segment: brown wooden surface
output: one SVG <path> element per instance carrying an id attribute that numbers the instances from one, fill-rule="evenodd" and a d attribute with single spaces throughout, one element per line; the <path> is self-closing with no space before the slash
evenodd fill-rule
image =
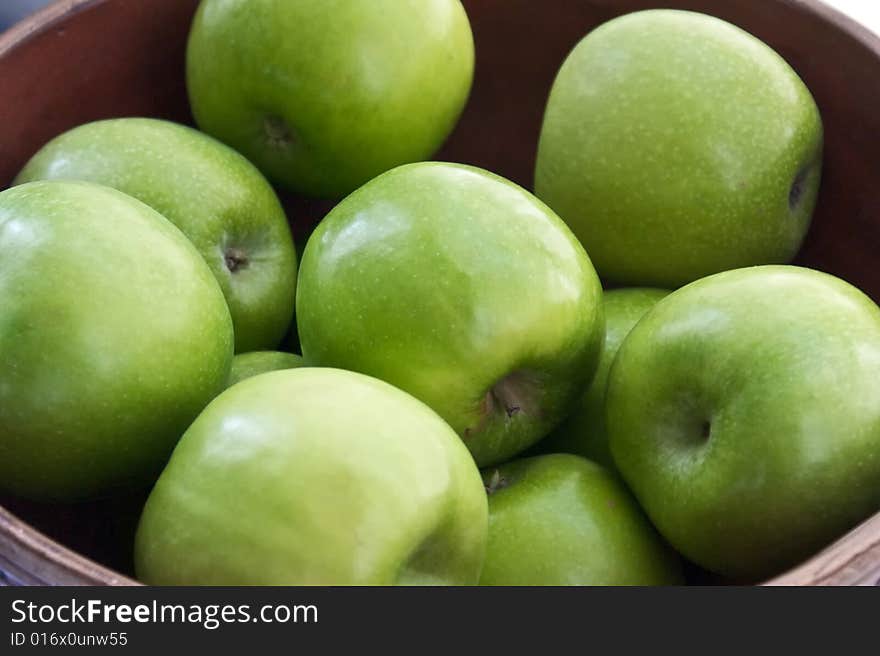
<path id="1" fill-rule="evenodd" d="M 4 508 L 0 506 L 0 585 L 134 585 L 135 581 L 80 554 L 37 531 Z"/>
<path id="2" fill-rule="evenodd" d="M 772 45 L 798 70 L 818 100 L 826 128 L 825 174 L 816 219 L 798 262 L 839 275 L 880 299 L 880 144 L 880 41 L 865 29 L 814 0 L 513 0 L 465 0 L 478 45 L 474 91 L 460 124 L 437 158 L 479 164 L 531 188 L 533 163 L 542 113 L 555 72 L 570 49 L 589 29 L 622 12 L 661 6 L 705 11 L 738 24 Z M 48 139 L 80 123 L 105 117 L 145 115 L 190 122 L 183 75 L 186 34 L 197 0 L 62 0 L 0 37 L 0 187 L 7 185 L 27 159 Z M 139 500 L 53 507 L 0 497 L 1 505 L 55 539 L 126 573 L 130 573 L 130 534 L 139 509 Z M 0 508 L 0 569 L 25 582 L 131 582 L 54 543 Z M 774 581 L 783 584 L 876 582 L 880 577 L 880 515 L 807 564 Z M 333 203 L 287 197 L 285 201 L 299 244 Z"/>
<path id="3" fill-rule="evenodd" d="M 809 585 L 817 586 L 846 585 L 880 586 L 880 513 L 855 529 L 820 554 L 787 573 L 773 579 L 767 584 L 780 586 Z"/>

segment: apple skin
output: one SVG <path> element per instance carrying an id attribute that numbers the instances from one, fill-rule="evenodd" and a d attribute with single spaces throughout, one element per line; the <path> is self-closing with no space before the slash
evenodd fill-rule
<path id="1" fill-rule="evenodd" d="M 489 529 L 486 556 L 480 580 L 480 585 L 532 586 L 676 585 L 683 583 L 680 561 L 651 525 L 632 496 L 615 476 L 591 461 L 571 454 L 549 454 L 510 462 L 484 472 L 484 483 L 489 493 Z"/>
<path id="2" fill-rule="evenodd" d="M 284 335 L 294 312 L 297 258 L 286 216 L 271 186 L 252 164 L 227 146 L 191 128 L 166 121 L 143 118 L 124 118 L 99 121 L 79 126 L 51 140 L 23 167 L 14 184 L 46 179 L 78 179 L 111 186 L 150 205 L 178 227 L 194 243 L 219 282 L 232 315 L 237 352 L 276 348 Z"/>
<path id="3" fill-rule="evenodd" d="M 788 262 L 795 255 L 810 224 L 820 180 L 823 133 L 820 114 L 808 89 L 787 63 L 768 46 L 733 25 L 703 14 L 672 10 L 651 10 L 628 14 L 596 28 L 579 43 L 562 66 L 552 88 L 542 126 L 535 175 L 535 192 L 569 224 L 586 248 L 604 282 L 672 288 L 716 272 L 750 265 Z"/>
<path id="4" fill-rule="evenodd" d="M 302 357 L 291 353 L 276 351 L 259 351 L 247 353 L 238 354 L 233 358 L 227 386 L 229 387 L 248 378 L 271 371 L 297 368 L 303 366 Z"/>
<path id="5" fill-rule="evenodd" d="M 616 470 L 610 450 L 605 425 L 605 394 L 609 372 L 615 356 L 625 337 L 646 312 L 671 292 L 652 288 L 621 288 L 603 292 L 603 306 L 605 317 L 605 338 L 595 376 L 581 397 L 578 405 L 562 424 L 536 446 L 541 453 L 569 453 L 583 456 L 612 470 Z"/>
<path id="6" fill-rule="evenodd" d="M 690 284 L 657 303 L 624 340 L 610 372 L 606 404 L 607 427 L 614 461 L 657 528 L 678 551 L 706 569 L 741 580 L 752 580 L 774 574 L 810 555 L 880 508 L 880 387 L 876 385 L 880 362 L 880 310 L 868 297 L 842 280 L 820 272 L 793 266 L 763 266 L 721 273 Z"/>
<path id="7" fill-rule="evenodd" d="M 0 488 L 31 499 L 70 501 L 108 495 L 151 483 L 187 426 L 226 383 L 233 351 L 233 330 L 230 315 L 217 282 L 195 248 L 177 228 L 148 206 L 113 189 L 88 183 L 51 181 L 25 184 L 0 192 L 0 407 Z"/>
<path id="8" fill-rule="evenodd" d="M 193 113 L 200 128 L 226 142 L 255 162 L 272 180 L 299 194 L 339 199 L 382 172 L 401 164 L 429 158 L 440 146 L 455 125 L 469 95 L 474 69 L 474 46 L 468 18 L 459 0 L 373 0 L 366 2 L 338 0 L 202 0 L 192 26 L 187 51 L 187 84 Z"/>
<path id="9" fill-rule="evenodd" d="M 396 168 L 368 183 L 335 207 L 311 235 L 303 254 L 297 298 L 298 327 L 305 361 L 309 366 L 329 366 L 358 371 L 385 380 L 427 403 L 456 430 L 481 466 L 502 462 L 545 436 L 568 413 L 595 371 L 604 332 L 600 283 L 586 253 L 562 221 L 530 193 L 503 178 L 473 167 L 443 163 L 417 163 Z"/>
<path id="10" fill-rule="evenodd" d="M 478 469 L 453 431 L 428 407 L 387 383 L 356 373 L 332 369 L 306 368 L 266 373 L 246 380 L 225 391 L 205 409 L 181 440 L 145 506 L 136 537 L 135 558 L 137 576 L 146 583 L 164 585 L 305 585 L 476 584 L 483 561 L 487 528 L 487 500 Z"/>

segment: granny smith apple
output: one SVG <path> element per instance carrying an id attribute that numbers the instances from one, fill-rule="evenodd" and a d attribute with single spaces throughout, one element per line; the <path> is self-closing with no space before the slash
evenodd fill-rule
<path id="1" fill-rule="evenodd" d="M 177 228 L 148 206 L 113 189 L 89 183 L 49 181 L 23 184 L 0 193 L 0 438 L 0 489 L 25 497 L 68 501 L 105 495 L 152 482 L 184 430 L 226 383 L 233 351 L 233 325 L 219 285 L 195 248 Z"/>
<path id="2" fill-rule="evenodd" d="M 100 121 L 79 126 L 51 140 L 24 166 L 15 183 L 46 179 L 79 179 L 114 187 L 153 207 L 183 231 L 204 257 L 224 292 L 233 320 L 237 352 L 277 347 L 292 319 L 295 297 L 297 258 L 286 217 L 276 195 L 261 173 L 241 155 L 219 142 L 191 128 L 161 120 L 141 118 L 126 118 Z"/>
<path id="3" fill-rule="evenodd" d="M 617 478 L 600 466 L 584 458 L 568 454 L 551 454 L 517 460 L 484 471 L 484 481 L 489 497 L 489 530 L 485 561 L 480 580 L 481 585 L 533 585 L 556 586 L 581 585 L 671 585 L 683 583 L 679 560 L 653 528 L 631 495 Z"/>
<path id="4" fill-rule="evenodd" d="M 821 548 L 880 507 L 880 325 L 880 309 L 860 291 L 832 275 L 792 266 L 764 266 L 725 272 L 694 282 L 660 301 L 625 338 L 612 367 L 607 390 L 606 417 L 611 450 L 620 471 L 661 533 L 684 555 L 711 571 L 740 579 L 756 579 L 782 570 Z"/>
<path id="5" fill-rule="evenodd" d="M 823 136 L 820 114 L 810 92 L 792 68 L 768 46 L 737 27 L 708 15 L 674 10 L 651 10 L 628 14 L 596 28 L 577 45 L 561 67 L 551 91 L 541 131 L 535 178 L 536 193 L 568 223 L 590 254 L 602 279 L 624 284 L 674 288 L 704 276 L 732 268 L 789 261 L 797 251 L 810 223 L 820 181 Z"/>
<path id="6" fill-rule="evenodd" d="M 247 378 L 271 371 L 296 368 L 302 366 L 302 357 L 291 353 L 275 351 L 259 351 L 248 353 L 238 354 L 233 358 L 228 383 L 229 387 Z"/>
<path id="7" fill-rule="evenodd" d="M 439 148 L 456 123 L 470 92 L 474 63 L 474 46 L 468 18 L 459 0 L 202 0 L 192 25 L 187 52 L 187 85 L 193 112 L 199 127 L 241 151 L 274 181 L 298 193 L 325 198 L 340 198 L 375 176 L 399 164 L 426 159 Z"/>
<path id="8" fill-rule="evenodd" d="M 487 529 L 487 502 L 478 469 L 453 431 L 427 406 L 387 383 L 356 373 L 332 369 L 304 368 L 262 374 L 235 385 L 212 402 L 186 432 L 147 501 L 136 537 L 135 561 L 138 578 L 150 584 L 193 585 L 305 585 L 476 584 L 483 561 Z"/>
<path id="9" fill-rule="evenodd" d="M 605 394 L 609 372 L 615 356 L 623 340 L 644 314 L 662 298 L 670 293 L 666 290 L 647 288 L 620 288 L 603 292 L 603 302 L 605 318 L 605 338 L 595 376 L 581 396 L 575 409 L 552 434 L 537 444 L 536 448 L 545 453 L 561 452 L 581 455 L 613 470 L 615 466 L 610 452 L 605 425 Z"/>
<path id="10" fill-rule="evenodd" d="M 600 283 L 586 253 L 564 223 L 533 195 L 509 181 L 474 167 L 443 163 L 420 163 L 401 166 L 371 181 L 335 207 L 312 234 L 303 253 L 297 299 L 298 328 L 306 364 L 359 371 L 387 381 L 426 402 L 457 431 L 481 466 L 503 461 L 545 436 L 570 410 L 595 370 L 604 331 Z"/>

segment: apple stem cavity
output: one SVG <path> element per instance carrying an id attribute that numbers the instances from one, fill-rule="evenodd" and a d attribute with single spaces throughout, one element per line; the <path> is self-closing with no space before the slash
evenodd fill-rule
<path id="1" fill-rule="evenodd" d="M 287 150 L 294 142 L 292 132 L 284 119 L 274 115 L 267 115 L 264 119 L 263 126 L 266 137 L 267 144 L 275 150 Z"/>
<path id="2" fill-rule="evenodd" d="M 518 370 L 499 380 L 486 394 L 483 401 L 483 412 L 486 417 L 496 412 L 503 412 L 509 420 L 521 413 L 525 413 L 531 410 L 530 404 L 531 398 L 534 394 L 534 385 L 527 374 Z"/>
<path id="3" fill-rule="evenodd" d="M 478 416 L 479 420 L 475 426 L 465 427 L 462 436 L 466 441 L 482 430 L 496 418 L 500 418 L 504 421 L 510 421 L 521 415 L 526 416 L 537 414 L 539 409 L 536 401 L 540 391 L 538 381 L 535 376 L 523 371 L 515 371 L 500 380 L 484 394 L 479 404 Z"/>
<path id="4" fill-rule="evenodd" d="M 797 209 L 803 197 L 806 185 L 806 181 L 810 171 L 810 167 L 805 167 L 799 171 L 792 183 L 789 193 L 789 205 L 791 212 Z"/>
<path id="5" fill-rule="evenodd" d="M 225 250 L 224 255 L 225 264 L 228 270 L 233 274 L 242 269 L 246 268 L 249 264 L 249 260 L 246 254 L 241 249 L 230 247 Z"/>
<path id="6" fill-rule="evenodd" d="M 712 426 L 711 422 L 709 420 L 705 420 L 702 424 L 701 431 L 701 436 L 704 441 L 708 441 L 711 436 Z"/>

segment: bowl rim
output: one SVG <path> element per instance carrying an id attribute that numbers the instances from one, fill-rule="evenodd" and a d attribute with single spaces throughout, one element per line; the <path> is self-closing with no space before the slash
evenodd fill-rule
<path id="1" fill-rule="evenodd" d="M 818 553 L 787 571 L 759 584 L 793 586 L 830 584 L 835 585 L 867 584 L 880 585 L 880 511 Z M 50 570 L 64 575 L 65 580 L 78 585 L 143 585 L 134 579 L 108 568 L 54 540 L 0 505 L 0 546 L 10 548 L 32 560 L 41 559 Z M 31 39 L 52 29 L 59 23 L 82 11 L 115 0 L 57 0 L 15 24 L 0 35 L 0 57 Z M 819 0 L 774 0 L 779 4 L 817 17 L 853 39 L 880 58 L 880 35 L 838 9 Z M 0 552 L 0 580 L 4 573 L 2 566 L 6 553 Z"/>
<path id="2" fill-rule="evenodd" d="M 91 6 L 103 4 L 109 0 L 55 0 L 49 4 L 19 20 L 0 34 L 0 56 L 29 40 L 30 37 L 39 35 L 50 29 L 58 22 L 87 9 Z"/>
<path id="3" fill-rule="evenodd" d="M 18 576 L 15 571 L 4 571 L 3 563 L 12 555 L 21 554 L 25 558 L 12 560 L 10 564 L 19 569 L 30 561 L 41 560 L 45 565 L 45 569 L 62 575 L 65 584 L 86 585 L 141 585 L 138 581 L 104 566 L 56 541 L 7 510 L 0 505 L 0 547 L 4 548 L 0 555 L 0 579 L 25 579 Z M 52 581 L 45 580 L 35 573 L 28 571 L 25 576 L 36 579 L 40 584 L 53 585 Z"/>

